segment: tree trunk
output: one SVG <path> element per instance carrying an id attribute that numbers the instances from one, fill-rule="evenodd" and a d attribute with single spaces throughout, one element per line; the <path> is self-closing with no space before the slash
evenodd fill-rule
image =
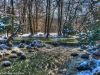
<path id="1" fill-rule="evenodd" d="M 10 2 L 11 6 L 11 14 L 14 15 L 14 7 L 13 2 L 15 1 L 11 0 Z M 12 16 L 11 19 L 12 29 L 12 33 L 11 31 L 12 35 L 14 31 L 14 16 Z"/>
<path id="2" fill-rule="evenodd" d="M 33 35 L 33 31 L 32 20 L 32 0 L 29 0 L 28 3 L 28 15 L 29 27 L 31 35 Z"/>

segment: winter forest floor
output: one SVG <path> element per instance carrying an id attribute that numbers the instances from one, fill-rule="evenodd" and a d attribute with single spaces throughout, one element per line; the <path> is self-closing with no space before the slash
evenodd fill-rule
<path id="1" fill-rule="evenodd" d="M 30 48 L 30 47 L 26 45 L 25 42 L 26 40 L 28 44 L 29 46 L 29 43 L 30 41 L 32 45 L 32 41 L 35 42 L 33 41 L 38 42 L 40 41 L 36 41 L 40 39 L 35 39 L 35 40 L 31 38 L 32 39 L 25 40 L 21 39 L 18 38 L 13 42 L 14 46 L 11 50 L 8 50 L 5 52 L 4 53 L 0 52 L 0 75 L 78 75 L 79 71 L 80 72 L 77 68 L 78 65 L 83 62 L 89 60 L 88 54 L 91 57 L 86 50 L 80 50 L 79 46 L 74 46 L 71 44 L 70 46 L 66 45 L 62 45 L 54 46 L 58 43 L 55 43 L 55 45 L 45 43 L 49 41 L 55 42 L 53 40 L 49 39 L 43 39 L 42 37 L 42 41 L 45 45 L 45 46 L 38 48 L 40 47 L 34 47 Z M 73 41 L 68 41 L 68 39 L 64 38 L 62 42 L 71 42 Z M 9 62 L 6 62 L 6 64 L 5 66 L 3 61 L 9 61 L 10 61 L 10 65 Z M 84 58 L 84 55 L 82 59 L 82 56 L 81 58 L 82 54 L 86 54 Z M 75 39 L 74 38 L 74 42 L 76 42 L 77 43 Z M 26 47 L 22 46 L 25 44 L 25 46 Z M 19 46 L 16 45 L 21 45 Z M 81 75 L 80 73 L 79 75 Z M 83 73 L 82 75 L 84 75 Z M 88 73 L 87 75 L 89 75 Z M 21 43 L 18 43 L 19 42 Z M 24 48 L 21 48 L 22 47 Z"/>
<path id="2" fill-rule="evenodd" d="M 27 59 L 25 60 L 20 61 L 17 57 L 15 60 L 15 58 L 13 59 L 11 58 L 8 60 L 12 61 L 12 66 L 5 68 L 0 68 L 0 72 L 1 74 L 4 73 L 7 75 L 9 75 L 9 73 L 13 73 L 11 75 L 15 73 L 20 73 L 16 75 L 18 75 L 22 74 L 27 75 L 76 75 L 77 71 L 75 67 L 76 65 L 82 61 L 84 60 L 79 57 L 75 57 L 71 56 L 72 53 L 76 53 L 80 54 L 85 52 L 79 51 L 79 49 L 77 48 L 70 48 L 58 47 L 54 47 L 48 48 L 44 47 L 42 48 L 34 49 L 33 52 L 28 52 L 28 51 L 24 49 L 20 49 L 27 55 Z"/>

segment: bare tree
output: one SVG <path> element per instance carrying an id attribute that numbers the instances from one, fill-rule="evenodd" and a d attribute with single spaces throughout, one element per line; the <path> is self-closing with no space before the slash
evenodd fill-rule
<path id="1" fill-rule="evenodd" d="M 57 0 L 58 12 L 58 36 L 61 36 L 62 34 L 62 25 L 63 13 L 63 0 Z"/>
<path id="2" fill-rule="evenodd" d="M 28 19 L 29 23 L 28 21 L 29 25 L 30 32 L 33 36 L 33 32 L 32 19 L 32 4 L 33 0 L 29 0 L 28 3 Z"/>
<path id="3" fill-rule="evenodd" d="M 11 14 L 14 15 L 14 0 L 12 0 L 10 1 L 11 7 Z M 13 35 L 14 27 L 14 17 L 12 15 L 11 19 L 12 27 L 12 33 Z"/>

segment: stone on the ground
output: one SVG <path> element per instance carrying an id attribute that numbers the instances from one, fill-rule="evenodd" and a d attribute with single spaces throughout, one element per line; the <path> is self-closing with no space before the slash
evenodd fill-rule
<path id="1" fill-rule="evenodd" d="M 86 61 L 82 62 L 80 65 L 79 63 L 79 66 L 75 67 L 79 70 L 89 70 L 90 68 L 89 63 L 88 65 L 88 61 Z"/>
<path id="2" fill-rule="evenodd" d="M 85 71 L 80 72 L 76 75 L 92 75 L 91 71 L 87 70 Z"/>
<path id="3" fill-rule="evenodd" d="M 25 47 L 27 48 L 25 49 L 31 49 L 33 48 L 29 45 Z"/>
<path id="4" fill-rule="evenodd" d="M 20 56 L 24 54 L 24 52 L 17 52 L 17 56 Z"/>
<path id="5" fill-rule="evenodd" d="M 29 48 L 28 52 L 34 52 L 34 50 L 30 49 Z"/>
<path id="6" fill-rule="evenodd" d="M 5 44 L 6 43 L 6 39 L 2 38 L 0 38 L 0 44 Z"/>
<path id="7" fill-rule="evenodd" d="M 95 51 L 92 55 L 93 58 L 100 59 L 100 50 L 96 50 L 98 51 Z"/>
<path id="8" fill-rule="evenodd" d="M 81 50 L 86 50 L 87 48 L 87 46 L 83 45 L 81 46 L 80 47 Z"/>
<path id="9" fill-rule="evenodd" d="M 55 41 L 50 44 L 54 46 L 55 46 L 55 47 L 60 45 L 59 42 Z"/>
<path id="10" fill-rule="evenodd" d="M 19 59 L 21 60 L 25 60 L 26 59 L 26 55 L 25 54 L 21 54 L 23 55 L 20 55 Z"/>
<path id="11" fill-rule="evenodd" d="M 17 54 L 14 54 L 14 53 L 10 55 L 10 58 L 17 58 Z"/>
<path id="12" fill-rule="evenodd" d="M 44 46 L 44 43 L 42 41 L 38 40 L 33 40 L 35 41 L 31 41 L 33 42 L 29 45 L 33 47 L 39 47 L 37 48 L 42 47 Z"/>
<path id="13" fill-rule="evenodd" d="M 6 67 L 11 66 L 11 62 L 9 61 L 3 61 L 1 65 L 4 67 Z"/>
<path id="14" fill-rule="evenodd" d="M 17 53 L 17 51 L 16 50 L 12 50 L 11 53 Z"/>
<path id="15" fill-rule="evenodd" d="M 87 50 L 89 53 L 94 53 L 96 50 L 95 46 L 89 46 Z"/>
<path id="16" fill-rule="evenodd" d="M 6 53 L 8 52 L 4 53 L 4 56 L 6 56 L 10 55 L 10 53 Z"/>
<path id="17" fill-rule="evenodd" d="M 9 47 L 5 44 L 1 44 L 0 46 L 0 50 L 7 49 L 8 51 Z"/>
<path id="18" fill-rule="evenodd" d="M 75 57 L 73 56 L 78 56 L 78 53 L 71 53 L 71 56 Z"/>
<path id="19" fill-rule="evenodd" d="M 97 51 L 98 50 L 100 50 L 100 44 L 96 44 Z"/>
<path id="20" fill-rule="evenodd" d="M 89 64 L 92 70 L 93 69 L 97 67 L 100 66 L 100 60 L 95 59 L 91 59 L 89 63 Z"/>
<path id="21" fill-rule="evenodd" d="M 25 44 L 23 43 L 21 43 L 17 46 L 20 48 L 24 48 L 25 46 Z"/>
<path id="22" fill-rule="evenodd" d="M 81 57 L 81 58 L 85 59 L 89 59 L 89 54 L 87 52 L 86 54 L 82 54 Z"/>
<path id="23" fill-rule="evenodd" d="M 96 68 L 95 68 L 92 73 L 92 75 L 100 75 L 100 66 Z"/>

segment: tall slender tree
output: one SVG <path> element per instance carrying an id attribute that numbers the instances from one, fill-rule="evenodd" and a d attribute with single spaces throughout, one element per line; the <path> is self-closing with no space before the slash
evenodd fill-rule
<path id="1" fill-rule="evenodd" d="M 30 32 L 33 36 L 33 32 L 32 19 L 32 4 L 33 0 L 28 0 L 28 21 Z"/>
<path id="2" fill-rule="evenodd" d="M 10 1 L 11 9 L 11 14 L 14 15 L 14 0 L 12 0 Z M 12 16 L 11 19 L 12 29 L 12 33 L 11 31 L 12 35 L 14 31 L 14 16 Z"/>

